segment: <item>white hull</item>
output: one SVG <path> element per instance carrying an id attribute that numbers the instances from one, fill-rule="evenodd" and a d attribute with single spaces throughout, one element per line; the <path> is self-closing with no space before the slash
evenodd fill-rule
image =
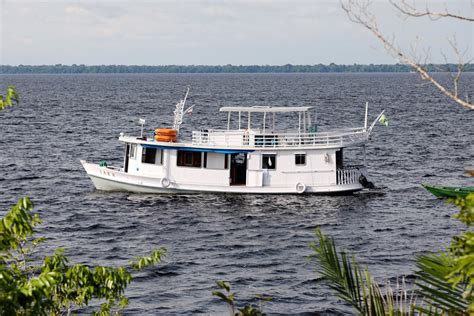
<path id="1" fill-rule="evenodd" d="M 163 186 L 162 178 L 155 178 L 129 174 L 117 169 L 113 169 L 85 162 L 81 160 L 82 164 L 97 190 L 110 191 L 124 191 L 142 193 L 236 193 L 240 194 L 244 193 L 257 194 L 296 194 L 300 193 L 341 194 L 355 192 L 363 189 L 362 185 L 358 182 L 349 184 L 340 185 L 315 186 L 305 185 L 304 190 L 296 185 L 290 185 L 283 187 L 258 186 L 254 187 L 246 185 L 231 185 L 225 186 L 205 185 L 178 183 L 170 179 L 169 183 L 164 183 L 167 187 Z"/>

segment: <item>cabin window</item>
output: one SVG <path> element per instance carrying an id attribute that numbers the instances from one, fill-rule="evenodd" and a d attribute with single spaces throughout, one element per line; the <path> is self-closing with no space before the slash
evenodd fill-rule
<path id="1" fill-rule="evenodd" d="M 295 154 L 295 165 L 306 165 L 306 154 Z"/>
<path id="2" fill-rule="evenodd" d="M 209 152 L 205 152 L 204 154 L 203 165 L 204 168 L 215 169 L 228 169 L 228 165 L 227 161 L 228 159 L 228 155 L 226 154 Z"/>
<path id="3" fill-rule="evenodd" d="M 131 159 L 135 159 L 136 155 L 136 152 L 137 148 L 136 144 L 131 144 L 130 151 L 130 157 Z"/>
<path id="4" fill-rule="evenodd" d="M 276 169 L 276 155 L 274 154 L 263 154 L 262 157 L 262 169 L 267 169 L 272 170 Z"/>
<path id="5" fill-rule="evenodd" d="M 178 150 L 177 155 L 177 166 L 195 167 L 200 168 L 201 166 L 201 159 L 202 153 L 200 152 Z"/>
<path id="6" fill-rule="evenodd" d="M 153 148 L 148 148 L 144 147 L 142 150 L 142 163 L 157 164 L 162 164 L 162 151 L 161 149 Z"/>

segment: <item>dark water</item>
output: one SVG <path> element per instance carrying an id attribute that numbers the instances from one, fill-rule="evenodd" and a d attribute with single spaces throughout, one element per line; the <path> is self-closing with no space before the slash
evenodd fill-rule
<path id="1" fill-rule="evenodd" d="M 430 86 L 421 86 L 416 74 L 206 75 L 33 75 L 1 76 L 1 82 L 15 84 L 22 95 L 22 105 L 0 112 L 1 131 L 0 146 L 0 208 L 2 212 L 23 195 L 31 196 L 44 221 L 39 231 L 49 239 L 43 254 L 50 254 L 53 248 L 64 246 L 73 262 L 114 265 L 125 264 L 134 256 L 143 255 L 160 246 L 167 247 L 169 254 L 164 263 L 140 273 L 126 292 L 131 299 L 127 314 L 227 314 L 226 306 L 211 296 L 215 280 L 230 280 L 240 302 L 255 302 L 254 295 L 263 293 L 274 298 L 264 309 L 271 314 L 322 313 L 349 312 L 314 272 L 314 265 L 305 258 L 312 253 L 307 243 L 313 239 L 316 226 L 335 237 L 338 245 L 350 251 L 380 279 L 413 274 L 414 255 L 429 249 L 440 249 L 463 227 L 450 217 L 456 209 L 438 200 L 421 188 L 420 183 L 473 185 L 473 181 L 461 172 L 465 168 L 473 168 L 473 113 L 449 102 Z M 371 179 L 378 187 L 377 193 L 348 196 L 240 195 L 151 195 L 97 192 L 81 167 L 79 159 L 120 163 L 123 147 L 116 141 L 120 132 L 139 134 L 138 117 L 146 118 L 149 129 L 171 123 L 174 103 L 182 96 L 187 85 L 191 85 L 190 104 L 196 104 L 195 111 L 186 123 L 186 129 L 223 126 L 226 117 L 217 115 L 218 106 L 245 105 L 311 105 L 317 107 L 320 126 L 362 126 L 365 102 L 369 101 L 371 118 L 385 108 L 390 121 L 390 127 L 377 126 L 367 154 Z M 463 83 L 470 95 L 474 95 L 474 74 L 467 74 Z"/>

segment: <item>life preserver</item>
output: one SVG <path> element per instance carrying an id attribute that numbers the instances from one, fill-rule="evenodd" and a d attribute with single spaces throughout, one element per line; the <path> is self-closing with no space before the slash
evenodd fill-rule
<path id="1" fill-rule="evenodd" d="M 164 177 L 163 177 L 160 182 L 161 186 L 164 188 L 165 188 L 169 187 L 171 183 L 170 182 L 168 178 Z"/>
<path id="2" fill-rule="evenodd" d="M 295 187 L 296 188 L 296 192 L 300 194 L 304 193 L 306 189 L 306 185 L 304 183 L 298 182 Z"/>
<path id="3" fill-rule="evenodd" d="M 171 136 L 159 135 L 155 135 L 154 139 L 159 142 L 176 142 L 176 136 Z"/>
<path id="4" fill-rule="evenodd" d="M 168 136 L 172 136 L 176 137 L 177 135 L 177 131 L 173 129 L 163 128 L 159 128 L 155 129 L 155 135 Z"/>

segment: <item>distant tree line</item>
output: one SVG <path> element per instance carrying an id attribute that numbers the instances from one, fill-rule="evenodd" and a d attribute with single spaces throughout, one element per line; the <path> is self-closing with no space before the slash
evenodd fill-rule
<path id="1" fill-rule="evenodd" d="M 157 66 L 141 65 L 85 65 L 81 64 L 65 65 L 60 64 L 52 65 L 21 65 L 16 66 L 4 65 L 0 65 L 0 73 L 5 74 L 27 74 L 29 73 L 58 74 L 105 73 L 340 73 L 363 72 L 409 72 L 414 70 L 409 65 L 399 64 L 363 64 L 341 65 L 333 63 L 327 65 L 322 64 L 308 65 L 294 65 L 290 64 L 282 65 L 230 65 L 232 64 L 214 66 L 206 65 L 161 65 Z M 456 72 L 458 64 L 427 64 L 425 66 L 429 72 Z M 474 71 L 474 64 L 466 64 L 464 71 L 469 72 Z"/>

